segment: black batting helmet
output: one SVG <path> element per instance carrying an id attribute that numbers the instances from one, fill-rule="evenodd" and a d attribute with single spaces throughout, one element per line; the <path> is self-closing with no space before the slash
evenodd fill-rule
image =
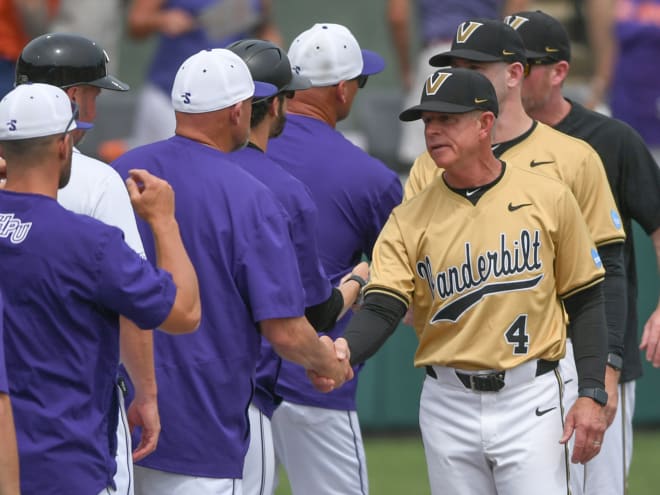
<path id="1" fill-rule="evenodd" d="M 292 91 L 306 89 L 311 87 L 311 81 L 292 72 L 288 57 L 284 51 L 276 45 L 268 41 L 253 39 L 246 39 L 232 43 L 227 48 L 243 59 L 250 70 L 253 80 L 269 83 L 275 85 L 279 91 Z"/>
<path id="2" fill-rule="evenodd" d="M 107 74 L 106 65 L 109 60 L 106 52 L 95 42 L 79 35 L 64 33 L 54 33 L 40 36 L 29 42 L 24 48 L 17 62 L 15 81 L 16 85 L 32 82 L 45 83 L 64 88 L 82 84 L 95 86 L 106 89 L 120 91 L 128 90 L 129 86 L 112 76 Z"/>

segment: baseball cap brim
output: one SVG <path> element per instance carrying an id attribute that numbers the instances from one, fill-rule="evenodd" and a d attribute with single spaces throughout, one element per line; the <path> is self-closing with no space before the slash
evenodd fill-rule
<path id="1" fill-rule="evenodd" d="M 429 59 L 429 65 L 436 67 L 445 67 L 450 66 L 453 58 L 459 58 L 472 61 L 483 62 L 495 62 L 503 60 L 503 58 L 469 49 L 457 49 L 441 53 L 434 56 Z"/>
<path id="2" fill-rule="evenodd" d="M 525 57 L 529 60 L 539 59 L 543 59 L 548 57 L 548 54 L 531 50 L 526 49 L 525 52 Z"/>
<path id="3" fill-rule="evenodd" d="M 312 83 L 310 79 L 301 76 L 293 72 L 291 81 L 286 85 L 282 89 L 282 91 L 288 91 L 303 90 L 308 89 L 312 87 Z"/>
<path id="4" fill-rule="evenodd" d="M 275 95 L 278 91 L 277 87 L 269 83 L 258 81 L 254 81 L 255 90 L 253 96 L 255 98 L 266 98 Z"/>
<path id="5" fill-rule="evenodd" d="M 406 122 L 412 121 L 420 119 L 423 111 L 427 111 L 443 113 L 457 113 L 455 114 L 466 113 L 479 108 L 439 101 L 428 101 L 412 107 L 403 111 L 399 116 L 399 120 Z"/>
<path id="6" fill-rule="evenodd" d="M 106 76 L 85 84 L 87 84 L 105 89 L 117 91 L 127 91 L 131 88 L 129 85 L 110 75 L 106 75 Z"/>
<path id="7" fill-rule="evenodd" d="M 376 74 L 382 72 L 385 68 L 385 61 L 382 56 L 370 50 L 362 49 L 363 67 L 362 71 L 360 75 L 369 75 Z"/>
<path id="8" fill-rule="evenodd" d="M 75 123 L 75 128 L 70 128 L 69 130 L 79 129 L 80 130 L 88 130 L 93 128 L 95 124 L 76 120 Z"/>

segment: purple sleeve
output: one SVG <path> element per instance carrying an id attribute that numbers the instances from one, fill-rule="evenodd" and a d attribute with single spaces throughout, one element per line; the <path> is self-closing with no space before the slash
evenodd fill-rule
<path id="1" fill-rule="evenodd" d="M 397 176 L 392 173 L 393 177 L 387 187 L 378 197 L 378 200 L 372 202 L 370 210 L 370 215 L 366 217 L 371 224 L 364 230 L 367 234 L 368 238 L 364 240 L 367 247 L 366 253 L 370 259 L 376 241 L 392 210 L 402 202 L 403 194 L 401 182 Z"/>
<path id="2" fill-rule="evenodd" d="M 300 210 L 298 216 L 291 221 L 291 235 L 300 271 L 302 283 L 305 291 L 305 307 L 317 305 L 325 301 L 330 297 L 332 286 L 321 262 L 317 238 L 318 219 L 315 209 L 307 208 L 303 206 Z"/>
<path id="3" fill-rule="evenodd" d="M 170 274 L 163 270 L 156 268 L 148 261 L 136 254 L 123 240 L 121 233 L 117 228 L 105 233 L 96 254 L 98 266 L 97 271 L 98 294 L 99 300 L 103 305 L 132 320 L 141 328 L 150 329 L 158 327 L 168 316 L 173 306 L 177 290 Z"/>
<path id="4" fill-rule="evenodd" d="M 275 203 L 263 197 L 260 205 L 250 218 L 246 218 L 243 227 L 245 231 L 238 236 L 246 240 L 240 248 L 242 253 L 238 263 L 236 280 L 239 288 L 251 310 L 255 322 L 276 318 L 286 318 L 303 316 L 305 307 L 304 298 L 300 275 L 286 220 Z"/>
<path id="5" fill-rule="evenodd" d="M 5 360 L 4 343 L 4 330 L 3 323 L 4 317 L 2 296 L 0 294 L 0 393 L 9 393 L 9 389 L 8 384 L 7 377 Z"/>

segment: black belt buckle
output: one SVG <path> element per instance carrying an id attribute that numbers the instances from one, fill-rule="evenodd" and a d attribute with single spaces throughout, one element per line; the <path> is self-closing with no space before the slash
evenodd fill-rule
<path id="1" fill-rule="evenodd" d="M 500 390 L 504 387 L 505 383 L 504 379 L 505 375 L 505 371 L 500 371 L 495 373 L 470 375 L 456 372 L 457 374 L 466 387 L 476 391 L 496 392 Z"/>

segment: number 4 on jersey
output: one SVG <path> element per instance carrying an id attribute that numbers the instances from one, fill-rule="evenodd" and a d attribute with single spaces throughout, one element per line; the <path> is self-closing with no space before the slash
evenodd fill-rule
<path id="1" fill-rule="evenodd" d="M 518 316 L 508 329 L 506 331 L 504 335 L 507 343 L 513 346 L 513 355 L 523 355 L 528 353 L 529 349 L 529 342 L 530 338 L 526 331 L 527 321 L 527 315 L 523 314 Z"/>

